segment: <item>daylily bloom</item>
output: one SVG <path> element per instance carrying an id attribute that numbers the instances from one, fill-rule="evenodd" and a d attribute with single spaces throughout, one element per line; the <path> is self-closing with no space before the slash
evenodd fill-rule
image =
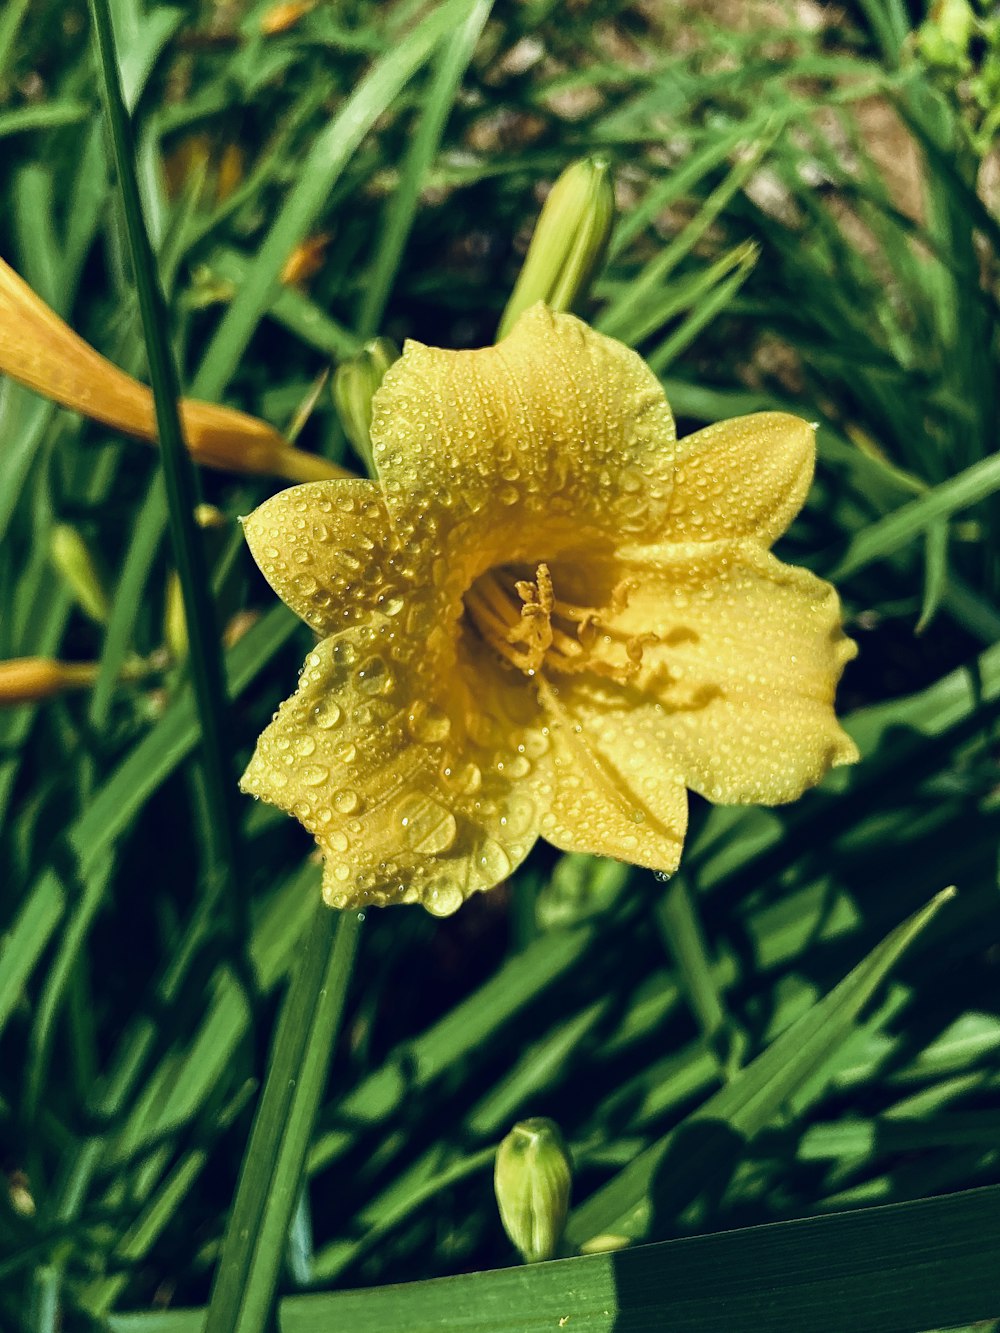
<path id="1" fill-rule="evenodd" d="M 687 787 L 717 802 L 785 803 L 858 753 L 833 716 L 835 682 L 856 648 L 842 633 L 837 595 L 830 585 L 768 553 L 805 500 L 814 463 L 814 428 L 789 414 L 763 413 L 714 425 L 679 442 L 661 386 L 636 354 L 581 322 L 537 305 L 493 348 L 455 352 L 409 343 L 375 397 L 371 436 L 378 479 L 320 482 L 277 493 L 244 522 L 250 549 L 277 594 L 322 637 L 306 661 L 297 689 L 264 732 L 242 781 L 244 789 L 294 814 L 315 835 L 325 858 L 324 896 L 333 906 L 416 902 L 441 915 L 510 874 L 540 835 L 560 849 L 606 855 L 668 873 L 678 866 L 687 818 Z"/>
<path id="2" fill-rule="evenodd" d="M 67 326 L 3 260 L 0 259 L 0 371 L 59 404 L 151 443 L 158 439 L 152 391 L 103 357 Z M 343 469 L 325 459 L 292 447 L 270 424 L 226 406 L 184 399 L 179 406 L 186 444 L 195 460 L 207 466 L 239 472 L 280 476 L 291 481 L 306 481 L 346 475 Z"/>

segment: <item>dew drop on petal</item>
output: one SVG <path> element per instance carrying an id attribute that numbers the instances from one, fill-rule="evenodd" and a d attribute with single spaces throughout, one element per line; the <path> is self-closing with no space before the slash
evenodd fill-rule
<path id="1" fill-rule="evenodd" d="M 418 700 L 407 715 L 407 727 L 414 739 L 428 743 L 439 743 L 446 739 L 451 729 L 450 719 L 442 710 L 433 705 Z"/>
<path id="2" fill-rule="evenodd" d="M 342 710 L 334 700 L 321 700 L 313 709 L 313 724 L 322 730 L 332 730 L 341 722 Z"/>
<path id="3" fill-rule="evenodd" d="M 452 915 L 463 903 L 464 897 L 460 888 L 451 880 L 441 880 L 434 884 L 425 894 L 423 901 L 424 908 L 433 915 L 443 917 Z"/>
<path id="4" fill-rule="evenodd" d="M 455 817 L 449 809 L 423 793 L 415 792 L 404 798 L 396 810 L 404 837 L 409 847 L 420 854 L 437 855 L 446 851 L 454 844 L 457 834 L 457 825 Z"/>
<path id="5" fill-rule="evenodd" d="M 501 845 L 493 839 L 487 838 L 479 846 L 476 856 L 476 864 L 483 880 L 492 885 L 497 883 L 510 873 L 511 867 L 510 859 Z"/>
<path id="6" fill-rule="evenodd" d="M 348 788 L 343 788 L 336 792 L 333 803 L 338 812 L 343 815 L 350 815 L 357 812 L 361 807 L 361 798 L 357 792 Z"/>

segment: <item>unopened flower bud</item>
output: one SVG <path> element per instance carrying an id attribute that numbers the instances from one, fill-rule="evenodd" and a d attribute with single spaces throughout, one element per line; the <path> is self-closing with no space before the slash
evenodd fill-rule
<path id="1" fill-rule="evenodd" d="M 99 624 L 106 624 L 110 614 L 109 599 L 92 553 L 80 533 L 69 524 L 57 524 L 50 534 L 49 552 L 51 563 L 67 585 L 77 603 L 89 618 Z"/>
<path id="2" fill-rule="evenodd" d="M 275 4 L 268 9 L 260 19 L 260 32 L 266 36 L 279 35 L 296 25 L 314 6 L 315 0 L 287 0 L 287 2 Z"/>
<path id="3" fill-rule="evenodd" d="M 176 571 L 171 570 L 168 575 L 165 592 L 164 611 L 164 641 L 174 662 L 181 663 L 187 658 L 189 644 L 185 610 L 182 589 L 179 577 Z"/>
<path id="4" fill-rule="evenodd" d="M 286 260 L 281 272 L 280 280 L 283 285 L 292 286 L 304 284 L 321 270 L 325 262 L 327 249 L 332 238 L 330 233 L 323 232 L 307 238 L 294 247 Z"/>
<path id="5" fill-rule="evenodd" d="M 916 42 L 921 55 L 928 64 L 948 70 L 960 70 L 968 64 L 969 48 L 976 29 L 976 16 L 968 0 L 936 0 L 925 20 L 916 31 Z"/>
<path id="6" fill-rule="evenodd" d="M 377 338 L 365 344 L 361 353 L 340 365 L 335 373 L 332 388 L 333 400 L 344 432 L 355 450 L 371 470 L 372 464 L 372 450 L 370 432 L 372 417 L 372 400 L 390 366 L 399 358 L 399 350 L 388 338 Z"/>
<path id="7" fill-rule="evenodd" d="M 607 159 L 592 157 L 572 163 L 557 179 L 542 209 L 520 274 L 501 321 L 497 337 L 505 337 L 523 311 L 540 300 L 556 311 L 569 311 L 585 296 L 592 278 L 603 261 L 611 233 L 614 215 L 614 194 Z"/>
<path id="8" fill-rule="evenodd" d="M 194 511 L 195 523 L 202 529 L 222 529 L 228 524 L 225 514 L 215 505 L 203 502 L 195 506 Z"/>
<path id="9" fill-rule="evenodd" d="M 89 687 L 96 680 L 99 668 L 96 663 L 68 663 L 42 657 L 27 657 L 0 662 L 0 707 L 37 702 L 77 689 Z"/>
<path id="10" fill-rule="evenodd" d="M 571 1161 L 560 1131 L 554 1122 L 545 1118 L 533 1118 L 518 1123 L 502 1141 L 497 1152 L 494 1181 L 496 1197 L 505 1232 L 526 1263 L 538 1262 L 554 1257 L 566 1223 L 571 1189 Z"/>

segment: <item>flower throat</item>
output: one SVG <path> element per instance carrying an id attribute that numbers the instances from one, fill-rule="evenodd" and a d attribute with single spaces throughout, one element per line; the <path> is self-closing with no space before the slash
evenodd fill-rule
<path id="1" fill-rule="evenodd" d="M 466 615 L 477 633 L 502 659 L 531 678 L 541 671 L 566 674 L 588 671 L 624 682 L 639 674 L 645 647 L 661 641 L 657 633 L 625 634 L 614 626 L 626 608 L 634 584 L 625 578 L 614 587 L 607 605 L 601 609 L 584 607 L 558 599 L 549 565 L 543 562 L 536 566 L 533 579 L 520 578 L 514 566 L 501 566 L 487 572 L 474 583 L 464 598 Z"/>

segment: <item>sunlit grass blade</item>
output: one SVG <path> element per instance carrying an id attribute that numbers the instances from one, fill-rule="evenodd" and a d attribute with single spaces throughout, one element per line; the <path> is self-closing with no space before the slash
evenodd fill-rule
<path id="1" fill-rule="evenodd" d="M 991 455 L 907 504 L 857 532 L 849 541 L 845 550 L 829 573 L 829 577 L 836 580 L 848 578 L 875 561 L 893 555 L 904 548 L 916 537 L 935 524 L 997 493 L 1000 489 L 1000 456 Z"/>
<path id="2" fill-rule="evenodd" d="M 994 1238 L 1000 1223 L 1000 1187 L 993 1186 L 940 1198 L 666 1242 L 625 1251 L 375 1289 L 289 1298 L 280 1305 L 281 1333 L 324 1333 L 340 1328 L 366 1333 L 404 1327 L 408 1332 L 523 1333 L 526 1328 L 577 1324 L 593 1331 L 668 1329 L 673 1333 L 715 1333 L 722 1327 L 752 1328 L 758 1333 L 841 1333 L 847 1328 L 898 1332 L 992 1319 L 1000 1303 L 1000 1279 L 995 1262 Z M 198 1310 L 113 1316 L 112 1333 L 202 1333 L 205 1314 Z"/>
<path id="3" fill-rule="evenodd" d="M 193 466 L 185 445 L 179 410 L 180 387 L 169 339 L 169 319 L 143 214 L 136 174 L 134 143 L 130 118 L 125 103 L 108 0 L 90 0 L 113 146 L 148 358 L 175 561 L 182 591 L 190 645 L 190 665 L 201 730 L 207 797 L 212 807 L 212 860 L 217 874 L 228 887 L 226 906 L 234 939 L 246 934 L 246 896 L 240 890 L 240 834 L 235 805 L 236 791 L 228 726 L 228 706 L 208 570 L 193 513 L 199 497 Z"/>
<path id="4" fill-rule="evenodd" d="M 270 1316 L 317 1108 L 324 1088 L 346 998 L 359 927 L 358 913 L 337 913 L 320 903 L 307 929 L 307 936 L 276 1030 L 269 1069 L 247 1149 L 219 1263 L 205 1327 L 207 1333 L 263 1333 Z"/>
<path id="5" fill-rule="evenodd" d="M 241 358 L 253 332 L 278 291 L 280 272 L 292 248 L 299 243 L 323 208 L 333 186 L 367 132 L 452 27 L 469 13 L 467 0 L 447 0 L 432 11 L 370 70 L 328 125 L 316 138 L 298 173 L 297 182 L 269 230 L 244 283 L 222 319 L 203 360 L 194 385 L 195 394 L 214 399 L 222 392 Z"/>

